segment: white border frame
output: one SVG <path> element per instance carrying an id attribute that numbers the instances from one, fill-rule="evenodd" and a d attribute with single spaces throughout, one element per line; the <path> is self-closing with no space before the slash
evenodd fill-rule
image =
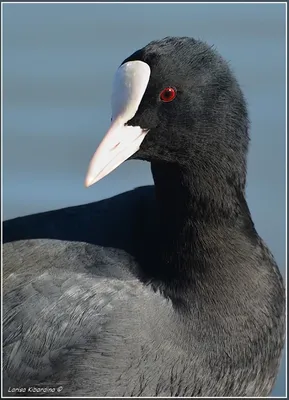
<path id="1" fill-rule="evenodd" d="M 287 333 L 287 260 L 287 208 L 287 171 L 288 167 L 287 156 L 287 80 L 287 2 L 249 2 L 251 1 L 243 2 L 192 2 L 80 2 L 47 2 L 2 2 L 1 5 L 1 89 L 2 87 L 1 94 L 1 278 L 3 275 L 3 255 L 2 251 L 3 217 L 3 139 L 2 135 L 3 131 L 3 10 L 5 4 L 13 5 L 20 4 L 261 4 L 284 4 L 286 13 L 285 20 L 286 29 L 285 46 L 285 81 L 286 85 L 285 94 L 285 104 L 286 108 L 285 117 L 286 118 L 285 125 L 285 161 L 286 165 L 285 178 L 285 202 L 285 215 L 286 219 L 285 226 L 285 274 L 286 296 L 286 333 L 285 356 L 285 396 L 265 397 L 250 397 L 253 398 L 281 398 L 279 399 L 287 398 L 287 355 L 288 340 Z M 2 326 L 2 318 L 1 321 L 1 388 L 3 388 L 3 376 L 2 372 L 3 360 L 3 354 L 2 349 L 3 345 Z M 35 398 L 39 398 L 52 399 L 59 398 L 63 399 L 68 398 L 86 398 L 87 396 L 82 397 L 76 396 L 67 397 L 61 396 L 40 396 L 42 397 L 32 396 Z M 3 300 L 1 295 L 1 315 L 3 315 Z M 2 398 L 12 398 L 4 395 L 1 389 Z M 27 396 L 17 396 L 17 398 L 27 398 Z M 103 397 L 91 396 L 89 398 L 101 398 Z M 146 397 L 149 398 L 167 398 L 165 397 Z M 232 398 L 230 397 L 214 397 L 217 398 Z M 122 399 L 124 397 L 113 397 Z M 130 397 L 134 399 L 139 397 Z M 176 397 L 179 398 L 187 398 L 185 397 Z M 2 294 L 2 285 L 1 287 L 1 292 Z"/>

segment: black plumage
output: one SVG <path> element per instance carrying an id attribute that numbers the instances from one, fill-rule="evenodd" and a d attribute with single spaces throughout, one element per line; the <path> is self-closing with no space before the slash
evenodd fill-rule
<path id="1" fill-rule="evenodd" d="M 142 60 L 151 67 L 150 80 L 137 112 L 127 125 L 150 129 L 139 149 L 132 157 L 150 162 L 155 186 L 140 188 L 100 202 L 13 219 L 4 223 L 4 381 L 6 393 L 13 387 L 35 387 L 36 393 L 46 387 L 62 387 L 61 396 L 264 396 L 269 394 L 275 381 L 284 342 L 285 300 L 283 281 L 273 257 L 256 231 L 245 199 L 246 161 L 249 139 L 249 126 L 246 103 L 239 86 L 229 67 L 216 51 L 204 43 L 188 38 L 167 38 L 150 43 L 124 61 Z M 168 103 L 161 102 L 159 96 L 162 89 L 171 86 L 177 89 L 176 99 Z M 34 395 L 26 390 L 22 395 Z"/>

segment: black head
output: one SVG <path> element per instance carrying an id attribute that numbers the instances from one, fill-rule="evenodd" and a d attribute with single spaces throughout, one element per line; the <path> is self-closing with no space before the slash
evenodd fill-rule
<path id="1" fill-rule="evenodd" d="M 124 60 L 117 72 L 112 96 L 113 110 L 112 126 L 92 159 L 86 183 L 89 186 L 110 172 L 128 158 L 135 158 L 165 165 L 177 165 L 179 169 L 188 170 L 200 181 L 207 181 L 207 187 L 216 176 L 220 183 L 229 183 L 240 191 L 244 190 L 246 174 L 246 155 L 249 141 L 248 132 L 248 120 L 245 101 L 239 86 L 228 65 L 214 49 L 203 42 L 185 37 L 170 37 L 157 41 L 153 41 Z M 171 93 L 165 92 L 170 87 Z"/>
<path id="2" fill-rule="evenodd" d="M 131 158 L 143 159 L 152 162 L 156 161 L 177 164 L 184 168 L 206 170 L 213 174 L 217 174 L 237 185 L 243 189 L 245 184 L 246 168 L 246 155 L 249 141 L 248 132 L 248 119 L 245 101 L 239 86 L 228 65 L 214 49 L 203 42 L 185 37 L 168 37 L 161 40 L 154 41 L 134 53 L 123 62 L 138 60 L 145 62 L 150 66 L 151 74 L 148 85 L 137 112 L 127 125 L 138 126 L 149 130 L 138 151 Z M 166 88 L 172 88 L 176 90 L 176 96 L 172 101 L 164 102 L 159 95 Z"/>

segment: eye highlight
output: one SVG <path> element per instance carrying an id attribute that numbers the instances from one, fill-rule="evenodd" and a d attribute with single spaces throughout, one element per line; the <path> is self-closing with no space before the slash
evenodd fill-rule
<path id="1" fill-rule="evenodd" d="M 163 89 L 160 94 L 160 98 L 162 102 L 170 102 L 175 99 L 177 92 L 175 88 L 171 87 L 166 87 L 168 88 Z"/>

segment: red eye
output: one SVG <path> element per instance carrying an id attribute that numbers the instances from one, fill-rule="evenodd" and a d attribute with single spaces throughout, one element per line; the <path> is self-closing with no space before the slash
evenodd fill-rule
<path id="1" fill-rule="evenodd" d="M 170 102 L 175 99 L 177 93 L 175 88 L 171 87 L 166 87 L 168 88 L 163 89 L 160 94 L 160 99 L 164 102 Z"/>

